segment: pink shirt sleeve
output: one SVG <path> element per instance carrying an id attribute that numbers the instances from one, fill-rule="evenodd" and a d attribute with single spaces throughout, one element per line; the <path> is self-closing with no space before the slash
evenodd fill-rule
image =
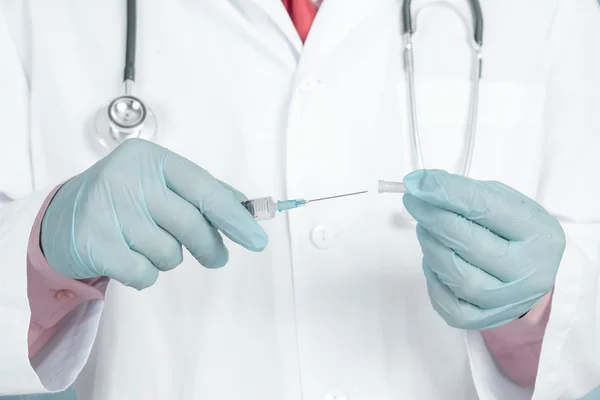
<path id="1" fill-rule="evenodd" d="M 552 292 L 550 292 L 531 310 L 524 317 L 497 328 L 480 332 L 488 348 L 494 356 L 497 363 L 511 380 L 523 387 L 534 387 L 536 379 L 542 344 L 551 309 Z"/>
<path id="2" fill-rule="evenodd" d="M 41 250 L 40 243 L 41 224 L 45 212 L 50 202 L 60 187 L 59 185 L 47 197 L 38 214 L 31 232 L 28 246 L 27 263 L 28 295 L 31 312 L 31 318 L 28 336 L 29 358 L 33 357 L 52 337 L 59 328 L 64 317 L 82 303 L 94 299 L 104 299 L 108 278 L 103 277 L 78 281 L 66 278 L 60 275 L 49 266 Z"/>

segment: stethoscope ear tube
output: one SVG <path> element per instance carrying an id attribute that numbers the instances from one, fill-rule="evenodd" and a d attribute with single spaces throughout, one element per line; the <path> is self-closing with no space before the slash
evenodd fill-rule
<path id="1" fill-rule="evenodd" d="M 483 44 L 483 23 L 484 25 L 482 10 L 480 2 L 477 0 L 470 0 L 469 2 L 471 7 L 471 11 L 473 16 L 473 22 L 474 36 L 475 44 L 476 42 L 481 48 Z"/>
<path id="2" fill-rule="evenodd" d="M 410 0 L 404 0 L 402 6 L 402 14 L 403 30 L 403 34 L 408 34 L 412 35 L 414 32 L 412 24 L 411 5 L 412 1 Z"/>

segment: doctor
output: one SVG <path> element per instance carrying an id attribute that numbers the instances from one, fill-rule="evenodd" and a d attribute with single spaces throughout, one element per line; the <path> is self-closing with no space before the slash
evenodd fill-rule
<path id="1" fill-rule="evenodd" d="M 467 2 L 451 0 L 451 8 L 424 0 L 412 2 L 419 28 L 415 38 L 416 83 L 423 153 L 428 170 L 413 171 L 408 144 L 406 85 L 403 78 L 400 1 L 325 0 L 320 8 L 307 2 L 270 0 L 144 1 L 138 9 L 137 94 L 153 108 L 159 128 L 155 142 L 131 139 L 109 153 L 98 146 L 93 117 L 100 106 L 120 92 L 125 39 L 125 1 L 0 1 L 0 234 L 0 395 L 55 392 L 75 384 L 79 400 L 258 399 L 262 400 L 523 399 L 578 399 L 600 384 L 597 325 L 600 319 L 600 194 L 596 186 L 600 162 L 600 11 L 595 0 L 483 0 L 485 69 L 481 83 L 477 137 L 470 177 L 452 174 L 461 154 L 469 96 L 469 53 L 464 22 L 455 11 L 468 15 Z M 303 208 L 258 225 L 240 205 L 245 196 L 312 197 L 370 188 L 377 179 L 403 180 L 410 192 L 403 197 L 372 194 Z"/>

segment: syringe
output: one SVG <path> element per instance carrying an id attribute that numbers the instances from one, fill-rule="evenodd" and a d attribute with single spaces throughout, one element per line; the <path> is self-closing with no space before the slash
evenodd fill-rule
<path id="1" fill-rule="evenodd" d="M 258 221 L 267 220 L 275 218 L 276 213 L 300 207 L 309 203 L 326 200 L 362 194 L 369 192 L 367 191 L 360 191 L 362 192 L 357 192 L 338 195 L 314 199 L 309 200 L 301 199 L 286 200 L 274 201 L 272 197 L 267 197 L 249 200 L 242 202 L 242 204 L 252 215 L 254 219 Z"/>

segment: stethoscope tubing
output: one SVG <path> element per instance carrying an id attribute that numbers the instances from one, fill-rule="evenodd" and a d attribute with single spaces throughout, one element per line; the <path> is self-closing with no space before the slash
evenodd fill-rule
<path id="1" fill-rule="evenodd" d="M 473 42 L 471 46 L 473 51 L 473 58 L 471 86 L 467 122 L 463 148 L 460 165 L 457 172 L 462 175 L 467 176 L 470 172 L 475 144 L 479 98 L 479 90 L 483 60 L 481 51 L 483 40 L 483 16 L 479 0 L 469 0 L 473 23 Z M 408 86 L 407 94 L 409 131 L 412 150 L 411 158 L 413 170 L 425 168 L 420 140 L 415 82 L 414 49 L 412 37 L 415 32 L 412 15 L 411 0 L 404 0 L 402 7 L 403 36 L 404 46 L 404 64 L 405 76 Z"/>
<path id="2" fill-rule="evenodd" d="M 483 36 L 484 22 L 482 10 L 479 0 L 468 0 L 472 14 L 473 26 L 473 39 L 481 48 L 483 45 Z M 403 0 L 402 9 L 402 18 L 403 34 L 408 34 L 412 35 L 415 31 L 415 27 L 413 23 L 412 12 L 412 0 Z"/>

